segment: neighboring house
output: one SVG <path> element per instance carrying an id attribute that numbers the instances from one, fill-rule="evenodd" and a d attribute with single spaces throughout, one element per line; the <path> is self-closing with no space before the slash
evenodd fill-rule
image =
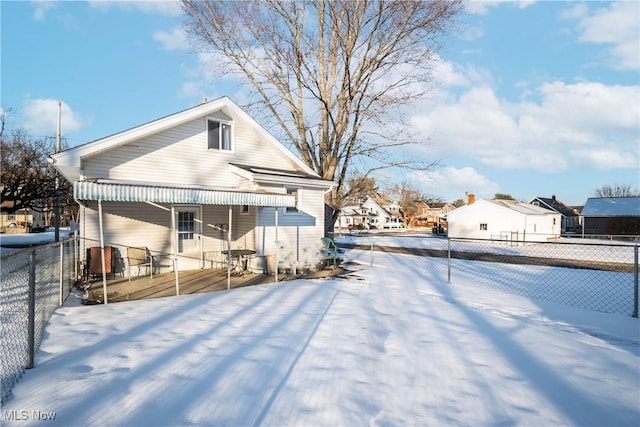
<path id="1" fill-rule="evenodd" d="M 116 134 L 52 155 L 52 163 L 61 174 L 74 185 L 74 197 L 79 203 L 79 229 L 86 246 L 100 245 L 102 229 L 105 245 L 115 246 L 124 255 L 127 247 L 148 247 L 152 254 L 169 255 L 177 258 L 179 270 L 207 267 L 223 261 L 229 240 L 231 249 L 246 249 L 256 251 L 256 256 L 250 259 L 249 268 L 258 271 L 265 269 L 265 256 L 286 252 L 289 258 L 300 259 L 319 248 L 324 234 L 324 195 L 335 183 L 322 179 L 228 98 L 223 97 Z"/>
<path id="2" fill-rule="evenodd" d="M 340 211 L 337 219 L 334 228 L 342 231 L 350 229 L 368 229 L 368 221 L 369 215 L 367 209 L 356 205 L 344 206 Z"/>
<path id="3" fill-rule="evenodd" d="M 574 209 L 566 205 L 557 199 L 554 194 L 551 198 L 535 197 L 529 201 L 530 204 L 548 209 L 561 215 L 561 230 L 563 233 L 569 231 L 577 231 L 580 226 L 580 216 Z"/>
<path id="4" fill-rule="evenodd" d="M 471 238 L 513 241 L 544 241 L 559 237 L 561 233 L 561 215 L 540 207 L 526 203 L 507 200 L 485 200 L 481 199 L 451 211 L 447 214 L 448 236 L 452 238 Z"/>
<path id="5" fill-rule="evenodd" d="M 414 218 L 414 227 L 420 228 L 422 227 L 433 228 L 439 226 L 443 227 L 446 224 L 445 215 L 456 208 L 450 203 L 446 202 L 433 202 L 429 204 L 421 203 L 417 209 L 418 214 Z"/>
<path id="6" fill-rule="evenodd" d="M 12 213 L 9 213 L 3 210 L 0 213 L 0 233 L 22 233 L 29 232 L 32 227 L 39 227 L 44 226 L 43 216 L 41 212 L 26 208 L 24 208 Z M 2 201 L 2 208 L 9 208 L 14 205 L 12 201 Z"/>
<path id="7" fill-rule="evenodd" d="M 392 215 L 397 217 L 401 217 L 402 215 L 402 209 L 400 205 L 398 204 L 399 203 L 380 200 L 379 203 L 386 211 Z"/>
<path id="8" fill-rule="evenodd" d="M 640 197 L 612 197 L 608 198 L 589 198 L 585 204 L 581 212 L 583 219 L 583 233 L 587 234 L 606 235 L 640 235 Z"/>
<path id="9" fill-rule="evenodd" d="M 403 226 L 399 216 L 393 214 L 386 209 L 379 203 L 371 197 L 368 197 L 366 201 L 362 204 L 362 208 L 366 209 L 369 213 L 369 228 L 381 229 L 382 228 L 388 229 L 393 228 L 402 228 Z"/>
<path id="10" fill-rule="evenodd" d="M 342 230 L 351 228 L 356 229 L 379 229 L 402 228 L 403 226 L 401 219 L 388 211 L 372 198 L 368 197 L 361 205 L 346 206 L 341 210 L 335 225 L 335 229 Z"/>

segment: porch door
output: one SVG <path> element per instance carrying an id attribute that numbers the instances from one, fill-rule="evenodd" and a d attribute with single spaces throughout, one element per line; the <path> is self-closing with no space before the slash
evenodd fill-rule
<path id="1" fill-rule="evenodd" d="M 177 252 L 180 255 L 193 259 L 193 264 L 197 264 L 200 269 L 200 265 L 202 250 L 201 243 L 201 208 L 197 206 L 180 206 L 175 208 L 176 216 Z"/>

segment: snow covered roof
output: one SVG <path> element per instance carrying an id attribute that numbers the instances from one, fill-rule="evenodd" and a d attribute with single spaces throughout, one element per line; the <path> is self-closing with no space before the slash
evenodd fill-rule
<path id="1" fill-rule="evenodd" d="M 341 215 L 346 216 L 361 216 L 363 215 L 361 206 L 353 205 L 351 206 L 346 206 L 341 209 Z"/>
<path id="2" fill-rule="evenodd" d="M 487 201 L 497 205 L 523 214 L 532 215 L 544 215 L 555 214 L 555 213 L 547 209 L 527 203 L 510 200 L 495 199 L 493 200 L 489 200 Z"/>
<path id="3" fill-rule="evenodd" d="M 640 216 L 640 197 L 611 197 L 609 198 L 589 198 L 586 203 L 582 211 L 582 216 L 594 217 L 607 216 Z"/>

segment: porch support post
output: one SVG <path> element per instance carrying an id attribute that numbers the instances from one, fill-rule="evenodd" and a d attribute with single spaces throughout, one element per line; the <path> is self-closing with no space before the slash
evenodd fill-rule
<path id="1" fill-rule="evenodd" d="M 180 295 L 179 282 L 179 275 L 177 267 L 177 238 L 176 221 L 176 217 L 175 206 L 171 204 L 171 240 L 173 264 L 175 279 L 176 295 Z"/>
<path id="2" fill-rule="evenodd" d="M 278 228 L 278 212 L 279 208 L 277 206 L 275 209 L 275 264 L 275 282 L 278 282 L 278 276 L 279 256 L 279 249 Z"/>
<path id="3" fill-rule="evenodd" d="M 103 220 L 102 200 L 98 200 L 99 225 L 100 238 L 101 258 L 102 273 L 103 285 L 103 292 L 104 304 L 108 304 L 107 288 L 106 277 L 106 271 L 105 254 L 104 243 Z"/>
<path id="4" fill-rule="evenodd" d="M 227 247 L 227 290 L 231 289 L 230 288 L 231 276 L 231 259 L 232 261 L 231 252 L 231 244 L 232 222 L 232 207 L 233 206 L 229 205 L 228 210 L 228 233 L 227 238 L 228 242 Z"/>

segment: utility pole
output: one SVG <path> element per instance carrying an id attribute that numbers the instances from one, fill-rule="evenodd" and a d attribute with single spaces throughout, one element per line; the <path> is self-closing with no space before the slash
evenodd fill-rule
<path id="1" fill-rule="evenodd" d="M 55 229 L 54 239 L 57 243 L 60 239 L 60 204 L 59 181 L 59 177 L 56 171 L 55 184 L 55 197 L 54 201 Z M 58 103 L 57 130 L 56 136 L 56 140 L 55 153 L 59 153 L 61 150 L 61 103 L 59 100 Z"/>

